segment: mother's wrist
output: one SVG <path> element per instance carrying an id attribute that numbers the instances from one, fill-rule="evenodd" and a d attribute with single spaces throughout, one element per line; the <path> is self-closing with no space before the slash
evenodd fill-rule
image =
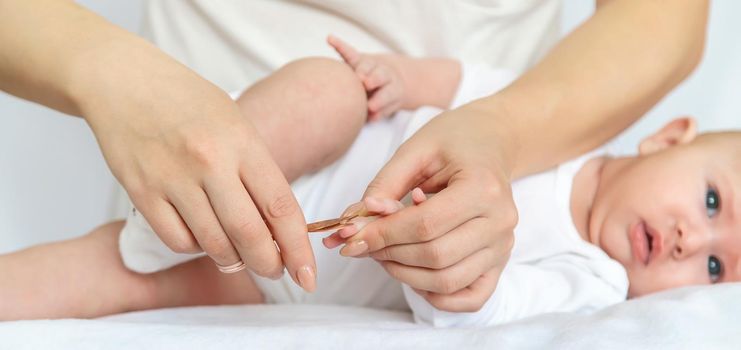
<path id="1" fill-rule="evenodd" d="M 109 117 L 111 113 L 100 113 L 101 110 L 109 111 L 115 108 L 121 108 L 120 102 L 133 95 L 148 95 L 145 91 L 151 88 L 156 82 L 157 71 L 164 70 L 168 57 L 146 41 L 124 31 L 124 35 L 110 35 L 94 43 L 88 43 L 87 47 L 81 49 L 69 62 L 66 68 L 69 73 L 65 85 L 66 93 L 74 104 L 79 114 L 92 126 Z"/>
<path id="2" fill-rule="evenodd" d="M 522 145 L 520 131 L 516 116 L 512 116 L 504 104 L 498 101 L 498 97 L 496 95 L 471 102 L 454 110 L 466 116 L 466 120 L 461 120 L 461 123 L 465 123 L 476 130 L 475 134 L 482 135 L 489 154 L 493 159 L 511 179 L 521 177 L 520 170 L 518 164 Z"/>

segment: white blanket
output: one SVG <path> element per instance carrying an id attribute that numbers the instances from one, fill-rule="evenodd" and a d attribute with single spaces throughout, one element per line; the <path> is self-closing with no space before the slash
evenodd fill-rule
<path id="1" fill-rule="evenodd" d="M 741 319 L 741 283 L 680 289 L 622 303 L 588 315 L 568 313 L 543 315 L 493 328 L 467 329 L 436 329 L 414 324 L 408 313 L 324 305 L 264 305 L 180 308 L 122 314 L 94 320 L 56 320 L 22 321 L 0 323 L 0 349 L 214 349 L 293 349 L 300 348 L 333 349 L 449 349 L 453 348 L 532 349 L 735 349 L 741 348 L 741 332 L 739 326 Z"/>

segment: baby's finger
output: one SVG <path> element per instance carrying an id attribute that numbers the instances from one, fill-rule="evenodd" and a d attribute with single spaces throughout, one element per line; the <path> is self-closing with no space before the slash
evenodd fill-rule
<path id="1" fill-rule="evenodd" d="M 377 220 L 380 216 L 367 216 L 363 217 L 356 217 L 351 220 L 352 225 L 344 227 L 337 231 L 337 232 L 341 238 L 345 239 L 354 235 L 358 233 L 365 226 L 369 223 Z"/>
<path id="2" fill-rule="evenodd" d="M 404 205 L 399 201 L 394 200 L 386 198 L 367 197 L 362 201 L 365 205 L 367 212 L 372 213 L 378 214 L 382 216 L 390 215 L 404 208 Z"/>
<path id="3" fill-rule="evenodd" d="M 471 219 L 483 216 L 487 209 L 480 198 L 484 196 L 478 187 L 470 185 L 460 181 L 451 180 L 449 186 L 421 205 L 408 207 L 398 213 L 381 219 L 368 225 L 363 231 L 349 239 L 346 254 L 353 256 L 364 248 L 371 252 L 396 244 L 417 243 L 429 241 L 445 234 Z M 348 248 L 353 245 L 357 248 Z"/>
<path id="4" fill-rule="evenodd" d="M 350 225 L 352 226 L 347 226 L 342 228 L 337 231 L 337 234 L 344 239 L 345 239 L 352 236 L 358 232 L 360 230 L 354 225 Z"/>
<path id="5" fill-rule="evenodd" d="M 367 91 L 371 91 L 388 84 L 391 82 L 391 77 L 392 75 L 387 66 L 377 65 L 368 75 L 366 79 L 363 80 L 363 83 Z"/>
<path id="6" fill-rule="evenodd" d="M 418 205 L 427 200 L 427 198 L 425 194 L 419 187 L 415 187 L 412 191 L 411 193 L 412 199 L 414 205 Z"/>
<path id="7" fill-rule="evenodd" d="M 337 247 L 345 242 L 345 239 L 340 236 L 339 231 L 337 231 L 326 237 L 322 239 L 322 242 L 325 247 L 329 249 L 333 249 Z"/>
<path id="8" fill-rule="evenodd" d="M 372 216 L 368 214 L 389 215 L 402 209 L 404 206 L 401 202 L 390 199 L 380 199 L 373 197 L 369 197 L 351 205 L 341 214 L 342 217 L 351 216 L 356 216 L 365 217 Z"/>
<path id="9" fill-rule="evenodd" d="M 353 47 L 340 39 L 330 34 L 327 39 L 328 44 L 334 48 L 336 52 L 338 52 L 345 62 L 355 69 L 361 58 L 361 54 Z"/>
<path id="10" fill-rule="evenodd" d="M 377 66 L 377 62 L 375 60 L 365 57 L 361 56 L 361 58 L 358 62 L 354 67 L 355 72 L 361 80 L 365 80 L 375 68 Z"/>
<path id="11" fill-rule="evenodd" d="M 401 101 L 396 101 L 384 107 L 379 111 L 368 115 L 368 121 L 374 121 L 382 119 L 388 117 L 392 115 L 401 108 Z"/>
<path id="12" fill-rule="evenodd" d="M 400 95 L 396 87 L 392 85 L 387 85 L 375 91 L 370 98 L 368 102 L 368 108 L 370 112 L 374 113 L 378 113 L 385 109 L 388 111 L 388 107 L 395 106 L 399 99 Z"/>

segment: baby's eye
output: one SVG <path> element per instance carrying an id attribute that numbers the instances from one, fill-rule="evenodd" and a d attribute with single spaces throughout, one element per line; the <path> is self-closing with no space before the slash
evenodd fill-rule
<path id="1" fill-rule="evenodd" d="M 708 272 L 711 282 L 714 283 L 720 279 L 722 271 L 722 265 L 720 261 L 717 257 L 711 255 L 708 259 Z"/>
<path id="2" fill-rule="evenodd" d="M 714 188 L 708 188 L 706 193 L 705 204 L 707 212 L 708 217 L 712 218 L 716 215 L 720 206 L 720 200 L 719 195 Z"/>

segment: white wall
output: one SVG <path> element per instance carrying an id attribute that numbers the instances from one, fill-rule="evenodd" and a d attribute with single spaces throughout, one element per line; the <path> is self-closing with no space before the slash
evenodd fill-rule
<path id="1" fill-rule="evenodd" d="M 664 123 L 677 116 L 688 115 L 696 117 L 701 131 L 735 128 L 741 129 L 741 73 L 741 45 L 738 39 L 738 33 L 741 33 L 741 23 L 738 19 L 738 15 L 741 11 L 741 1 L 712 1 L 705 53 L 702 62 L 690 77 L 671 93 L 636 124 L 615 140 L 615 144 L 626 151 L 634 152 L 641 137 L 661 127 Z M 564 27 L 565 31 L 591 13 L 593 6 L 586 1 L 566 0 L 566 10 L 563 17 L 565 22 L 570 23 Z"/>
<path id="2" fill-rule="evenodd" d="M 115 183 L 103 160 L 92 134 L 82 120 L 65 116 L 45 108 L 0 93 L 0 253 L 15 250 L 41 241 L 62 239 L 79 235 L 108 220 L 114 213 Z M 667 98 L 624 136 L 618 140 L 625 148 L 633 148 L 640 136 L 658 127 L 670 117 L 688 113 L 700 117 L 700 129 L 741 127 L 741 97 L 737 91 L 741 85 L 741 50 L 735 37 L 736 33 L 741 33 L 741 24 L 736 15 L 741 12 L 741 1 L 715 1 L 712 6 L 708 45 L 704 61 L 694 75 Z M 137 31 L 142 1 L 87 0 L 79 2 L 129 30 Z M 588 1 L 566 0 L 565 22 L 568 29 L 589 14 L 592 8 Z"/>
<path id="3" fill-rule="evenodd" d="M 44 107 L 21 100 L 0 92 L 0 253 L 11 251 L 42 241 L 63 239 L 79 235 L 110 219 L 113 215 L 116 184 L 102 157 L 91 131 L 81 119 L 67 116 Z M 94 10 L 115 23 L 132 31 L 137 31 L 141 16 L 142 1 L 86 0 L 78 2 Z"/>

